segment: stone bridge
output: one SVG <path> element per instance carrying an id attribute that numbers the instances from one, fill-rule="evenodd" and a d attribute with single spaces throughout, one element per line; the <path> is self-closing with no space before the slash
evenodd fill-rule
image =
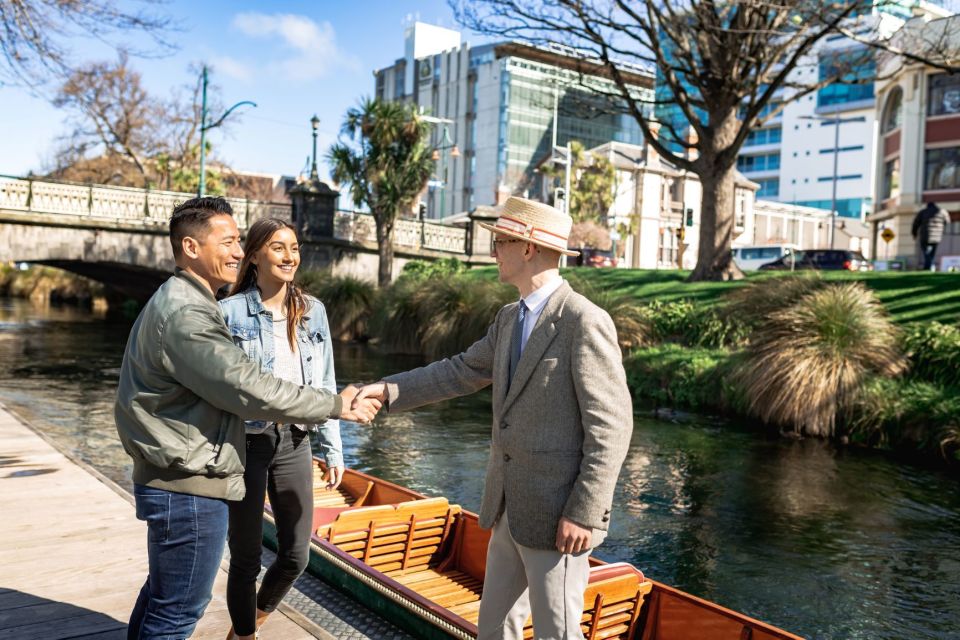
<path id="1" fill-rule="evenodd" d="M 85 185 L 0 176 L 0 262 L 25 262 L 53 266 L 97 280 L 127 296 L 143 300 L 174 270 L 167 232 L 170 213 L 176 204 L 191 198 L 194 194 L 100 185 Z M 369 214 L 335 210 L 338 193 L 320 182 L 297 186 L 291 193 L 293 205 L 229 198 L 242 232 L 260 217 L 277 217 L 293 221 L 299 230 L 304 250 L 304 263 L 311 268 L 331 267 L 336 273 L 376 280 L 377 250 L 374 221 Z M 487 219 L 493 212 L 483 211 L 466 219 L 463 227 L 408 220 L 397 221 L 395 244 L 395 273 L 408 259 L 434 259 L 453 256 L 468 261 L 476 254 L 478 263 L 490 262 L 485 249 L 489 238 L 476 224 L 476 219 Z M 474 252 L 473 239 L 485 245 Z"/>

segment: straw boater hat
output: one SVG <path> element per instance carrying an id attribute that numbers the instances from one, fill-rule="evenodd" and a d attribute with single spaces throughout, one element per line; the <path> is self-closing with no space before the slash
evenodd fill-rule
<path id="1" fill-rule="evenodd" d="M 566 256 L 577 256 L 580 252 L 566 248 L 572 225 L 572 218 L 555 208 L 546 204 L 517 197 L 508 197 L 501 214 L 494 224 L 478 223 L 484 228 L 496 234 L 522 240 L 557 251 Z"/>

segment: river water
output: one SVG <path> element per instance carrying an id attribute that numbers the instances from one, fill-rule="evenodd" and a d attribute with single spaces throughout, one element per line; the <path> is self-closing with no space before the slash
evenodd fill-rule
<path id="1" fill-rule="evenodd" d="M 675 423 L 637 417 L 629 455 L 618 487 L 610 536 L 596 554 L 606 560 L 631 562 L 653 578 L 810 638 L 882 640 L 960 638 L 960 477 L 899 462 L 879 453 L 838 450 L 821 442 L 776 440 L 705 419 Z M 130 321 L 111 320 L 86 311 L 35 307 L 26 302 L 0 298 L 0 402 L 123 486 L 130 488 L 128 460 L 118 442 L 112 416 L 113 395 Z M 381 417 L 370 428 L 344 422 L 343 437 L 347 465 L 432 495 L 444 495 L 474 512 L 479 507 L 489 428 L 489 394 L 483 393 L 405 414 Z M 343 382 L 371 379 L 420 364 L 417 359 L 380 355 L 366 346 L 337 344 L 338 378 Z"/>

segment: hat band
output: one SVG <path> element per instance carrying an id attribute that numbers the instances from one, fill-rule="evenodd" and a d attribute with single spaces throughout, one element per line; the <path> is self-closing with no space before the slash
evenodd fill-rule
<path id="1" fill-rule="evenodd" d="M 521 235 L 528 238 L 561 250 L 566 249 L 567 241 L 567 237 L 558 235 L 543 229 L 537 228 L 530 224 L 511 218 L 501 215 L 497 220 L 495 228 Z"/>

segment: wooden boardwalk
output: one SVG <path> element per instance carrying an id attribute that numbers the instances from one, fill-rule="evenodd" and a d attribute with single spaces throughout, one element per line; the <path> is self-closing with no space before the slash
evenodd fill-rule
<path id="1" fill-rule="evenodd" d="M 126 638 L 126 621 L 146 574 L 146 525 L 136 519 L 131 496 L 68 458 L 0 407 L 0 639 L 47 640 L 78 638 L 104 640 Z M 288 640 L 333 637 L 284 606 L 265 623 L 261 637 Z M 230 625 L 225 602 L 226 571 L 221 570 L 214 588 L 214 596 L 192 638 L 205 640 L 223 640 Z"/>

